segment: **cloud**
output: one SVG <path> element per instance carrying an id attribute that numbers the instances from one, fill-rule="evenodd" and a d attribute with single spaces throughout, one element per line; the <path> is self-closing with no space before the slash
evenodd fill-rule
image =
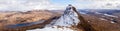
<path id="1" fill-rule="evenodd" d="M 0 0 L 0 11 L 3 10 L 16 11 L 17 10 L 22 11 L 26 10 L 39 9 L 51 9 L 49 10 L 54 9 L 63 9 L 67 6 L 65 5 L 63 5 L 63 4 L 59 2 L 60 3 L 55 2 L 57 3 L 54 2 L 54 3 L 49 2 L 52 0 Z M 120 9 L 120 0 L 76 0 L 69 2 L 71 3 L 76 7 L 79 9 L 79 8 L 86 9 Z M 60 1 L 61 0 L 59 0 L 59 1 Z M 67 3 L 67 0 L 66 1 Z M 69 1 L 70 1 L 71 0 L 69 0 Z"/>
<path id="2" fill-rule="evenodd" d="M 19 11 L 24 10 L 22 11 L 26 10 L 39 9 L 53 9 L 55 5 L 56 6 L 57 5 L 51 4 L 49 0 L 0 0 L 0 10 L 8 10 L 12 11 L 21 10 Z"/>
<path id="3" fill-rule="evenodd" d="M 83 6 L 88 6 L 86 8 L 99 9 L 120 9 L 120 0 L 77 0 L 75 1 L 82 3 L 86 3 L 84 2 L 89 3 Z M 82 5 L 84 4 L 79 4 Z"/>

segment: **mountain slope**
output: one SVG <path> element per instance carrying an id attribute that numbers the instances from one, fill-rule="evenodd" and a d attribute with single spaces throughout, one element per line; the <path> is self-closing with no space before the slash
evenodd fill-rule
<path id="1" fill-rule="evenodd" d="M 68 31 L 68 30 L 65 29 L 70 29 L 69 31 L 79 31 L 71 28 L 75 28 L 75 26 L 77 26 L 80 21 L 78 18 L 78 14 L 73 10 L 73 8 L 72 8 L 73 6 L 68 6 L 65 11 L 65 10 L 63 15 L 61 15 L 61 17 L 55 20 L 53 20 L 53 22 L 52 22 L 46 26 L 45 28 L 48 28 L 48 27 L 55 27 L 51 29 L 56 30 L 56 31 L 61 31 L 58 28 L 62 29 L 62 31 Z M 58 30 L 55 29 L 56 26 Z M 51 31 L 53 31 L 51 30 Z M 43 29 L 44 29 L 44 28 Z M 76 28 L 77 29 L 77 28 Z M 41 30 L 41 29 L 40 30 Z M 48 29 L 49 30 L 49 29 Z M 45 31 L 46 31 L 46 30 Z M 80 31 L 80 30 L 79 30 Z"/>

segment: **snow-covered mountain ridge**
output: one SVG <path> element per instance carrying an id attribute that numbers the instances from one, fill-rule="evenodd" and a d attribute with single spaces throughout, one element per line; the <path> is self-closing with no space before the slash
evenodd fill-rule
<path id="1" fill-rule="evenodd" d="M 50 30 L 48 29 L 50 31 L 51 30 L 51 31 L 54 30 L 54 31 L 60 31 L 61 30 L 61 31 L 78 31 L 76 30 L 75 29 L 73 30 L 71 29 L 72 26 L 77 26 L 80 21 L 78 18 L 78 16 L 77 13 L 73 10 L 73 8 L 72 8 L 73 6 L 70 5 L 70 6 L 67 7 L 66 10 L 65 10 L 63 15 L 61 15 L 61 17 L 53 21 L 50 24 L 47 25 L 47 24 L 45 28 L 43 28 L 44 31 L 47 31 L 47 30 L 44 30 L 45 29 L 50 27 L 54 27 L 54 28 L 50 28 Z M 38 29 L 36 31 L 38 30 L 38 31 L 43 29 Z M 60 28 L 56 28 L 56 27 L 60 27 Z M 29 29 L 28 31 L 30 31 Z M 53 29 L 51 30 L 51 29 Z M 62 30 L 61 29 L 62 29 Z M 33 31 L 34 31 L 34 30 Z"/>

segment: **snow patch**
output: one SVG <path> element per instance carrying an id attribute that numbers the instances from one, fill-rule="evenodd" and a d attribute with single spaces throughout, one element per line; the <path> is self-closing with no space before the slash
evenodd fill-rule
<path id="1" fill-rule="evenodd" d="M 99 18 L 100 20 L 104 20 L 107 21 L 107 20 L 103 18 Z"/>
<path id="2" fill-rule="evenodd" d="M 106 16 L 113 17 L 118 17 L 116 16 L 107 14 L 103 14 Z"/>
<path id="3" fill-rule="evenodd" d="M 76 31 L 69 28 L 64 27 L 62 28 L 57 28 L 55 25 L 53 29 L 53 27 L 46 27 L 42 29 L 40 29 L 28 30 L 26 31 Z"/>
<path id="4" fill-rule="evenodd" d="M 116 22 L 110 21 L 111 23 L 115 23 Z"/>

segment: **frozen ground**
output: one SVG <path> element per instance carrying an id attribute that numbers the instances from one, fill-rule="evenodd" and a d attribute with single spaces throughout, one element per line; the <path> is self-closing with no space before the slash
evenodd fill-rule
<path id="1" fill-rule="evenodd" d="M 46 27 L 42 29 L 37 28 L 39 29 L 29 30 L 26 31 L 76 31 L 69 28 L 63 27 L 63 28 L 51 27 Z"/>

